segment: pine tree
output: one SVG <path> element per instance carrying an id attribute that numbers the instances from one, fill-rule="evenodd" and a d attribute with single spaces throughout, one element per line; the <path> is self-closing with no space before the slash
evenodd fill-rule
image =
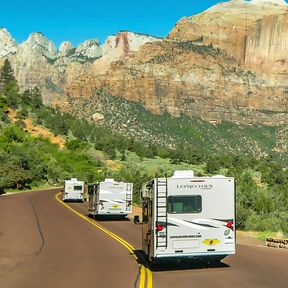
<path id="1" fill-rule="evenodd" d="M 1 69 L 0 74 L 0 91 L 2 91 L 7 84 L 12 81 L 15 82 L 16 82 L 16 80 L 14 76 L 14 72 L 8 59 L 7 58 L 4 62 L 4 64 Z"/>
<path id="2" fill-rule="evenodd" d="M 14 76 L 14 72 L 9 61 L 10 60 L 5 59 L 4 64 L 0 70 L 0 94 L 6 95 L 4 96 L 7 97 L 7 103 L 9 107 L 16 108 L 18 107 L 19 97 L 19 87 L 17 81 Z"/>
<path id="3" fill-rule="evenodd" d="M 34 87 L 32 90 L 33 101 L 35 108 L 40 108 L 43 104 L 42 99 L 41 92 L 38 87 Z"/>

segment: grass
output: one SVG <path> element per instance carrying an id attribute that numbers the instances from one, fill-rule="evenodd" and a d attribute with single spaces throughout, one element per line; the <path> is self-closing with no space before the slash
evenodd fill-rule
<path id="1" fill-rule="evenodd" d="M 265 241 L 266 239 L 270 237 L 277 238 L 287 238 L 288 236 L 288 235 L 284 235 L 281 231 L 277 232 L 265 231 L 261 232 L 252 232 L 253 237 L 259 240 Z"/>

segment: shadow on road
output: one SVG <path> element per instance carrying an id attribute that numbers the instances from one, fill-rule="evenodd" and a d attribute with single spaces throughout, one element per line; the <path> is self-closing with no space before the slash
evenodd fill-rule
<path id="1" fill-rule="evenodd" d="M 151 263 L 148 258 L 144 253 L 143 250 L 134 250 L 134 252 L 137 257 L 137 261 L 138 263 L 143 265 L 151 270 L 156 272 L 159 271 L 163 271 L 184 270 L 205 269 L 222 268 L 226 268 L 230 267 L 230 266 L 220 261 L 215 261 L 207 259 L 184 259 L 180 261 L 174 260 L 166 260 L 161 259 L 156 262 Z"/>

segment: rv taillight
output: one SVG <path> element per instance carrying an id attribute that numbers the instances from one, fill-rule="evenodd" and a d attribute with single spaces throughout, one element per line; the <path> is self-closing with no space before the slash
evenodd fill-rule
<path id="1" fill-rule="evenodd" d="M 226 225 L 227 228 L 233 230 L 234 226 L 233 228 L 233 221 L 228 221 L 228 223 Z"/>
<path id="2" fill-rule="evenodd" d="M 165 227 L 159 224 L 156 226 L 156 230 L 158 231 L 162 231 Z"/>

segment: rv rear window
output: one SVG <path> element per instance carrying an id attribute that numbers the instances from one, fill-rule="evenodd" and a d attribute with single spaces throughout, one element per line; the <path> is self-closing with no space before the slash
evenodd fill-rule
<path id="1" fill-rule="evenodd" d="M 193 195 L 189 196 L 169 196 L 168 199 L 168 213 L 172 214 L 191 213 L 200 213 L 202 210 L 202 197 L 199 195 Z"/>
<path id="2" fill-rule="evenodd" d="M 74 191 L 81 191 L 82 190 L 82 186 L 74 186 Z"/>

